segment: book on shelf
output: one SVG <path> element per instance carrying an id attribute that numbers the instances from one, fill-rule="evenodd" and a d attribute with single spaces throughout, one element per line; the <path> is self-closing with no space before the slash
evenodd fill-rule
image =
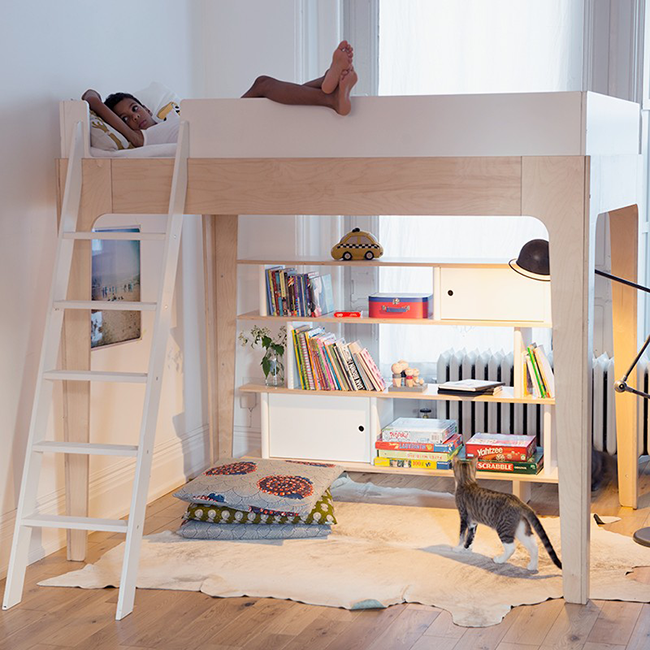
<path id="1" fill-rule="evenodd" d="M 444 443 L 452 436 L 457 433 L 458 428 L 456 420 L 413 418 L 402 417 L 395 420 L 390 424 L 382 428 L 380 436 L 382 441 L 398 441 L 413 442 L 434 443 L 439 444 Z"/>
<path id="2" fill-rule="evenodd" d="M 522 348 L 523 378 L 523 395 L 538 398 L 555 398 L 555 393 L 554 375 L 551 365 L 543 347 L 533 343 Z"/>
<path id="3" fill-rule="evenodd" d="M 451 460 L 458 451 L 460 447 L 456 447 L 453 451 L 449 452 L 408 451 L 398 450 L 377 449 L 377 457 L 382 458 L 397 459 L 424 460 L 446 462 Z"/>
<path id="4" fill-rule="evenodd" d="M 509 461 L 526 462 L 532 457 L 536 449 L 536 437 L 532 435 L 518 435 L 483 433 L 475 433 L 465 444 L 465 454 L 467 458 L 475 457 L 481 460 Z"/>
<path id="5" fill-rule="evenodd" d="M 466 395 L 490 394 L 494 395 L 500 392 L 504 382 L 498 381 L 474 379 L 465 379 L 457 381 L 448 381 L 438 385 L 438 393 L 443 394 Z"/>
<path id="6" fill-rule="evenodd" d="M 265 269 L 266 277 L 267 307 L 268 316 L 318 317 L 333 311 L 333 301 L 332 282 L 330 274 L 321 275 L 317 272 L 299 273 L 293 268 L 286 268 L 282 266 L 272 266 Z"/>
<path id="7" fill-rule="evenodd" d="M 371 380 L 365 369 L 362 373 L 358 364 L 371 362 L 376 367 L 369 352 L 357 342 L 348 344 L 344 339 L 340 339 L 320 326 L 315 328 L 310 325 L 303 325 L 292 330 L 293 349 L 295 353 L 297 374 L 302 390 L 349 391 L 365 390 L 372 391 L 384 390 L 385 384 L 380 375 L 381 383 L 375 377 Z M 351 353 L 354 348 L 355 354 Z"/>
<path id="8" fill-rule="evenodd" d="M 386 387 L 386 383 L 379 370 L 367 349 L 363 348 L 357 340 L 349 344 L 350 351 L 357 366 L 361 371 L 362 376 L 365 375 L 370 383 L 374 386 L 374 390 L 383 391 Z"/>
<path id="9" fill-rule="evenodd" d="M 440 470 L 449 470 L 452 466 L 452 461 L 436 461 L 417 459 L 400 459 L 375 457 L 373 460 L 373 465 L 381 467 L 393 467 L 406 468 Z"/>
<path id="10" fill-rule="evenodd" d="M 551 398 L 555 398 L 555 391 L 554 374 L 549 360 L 545 352 L 543 345 L 534 346 L 534 352 L 538 367 L 547 392 L 547 397 Z"/>
<path id="11" fill-rule="evenodd" d="M 330 313 L 334 310 L 333 299 L 332 283 L 330 274 L 321 275 L 315 274 L 311 279 L 311 285 L 310 292 L 312 303 L 312 316 L 317 317 Z"/>
<path id="12" fill-rule="evenodd" d="M 455 433 L 441 443 L 415 442 L 401 440 L 399 441 L 391 441 L 378 439 L 375 443 L 375 448 L 379 449 L 401 451 L 417 451 L 438 452 L 451 453 L 463 444 L 462 437 L 459 433 Z"/>

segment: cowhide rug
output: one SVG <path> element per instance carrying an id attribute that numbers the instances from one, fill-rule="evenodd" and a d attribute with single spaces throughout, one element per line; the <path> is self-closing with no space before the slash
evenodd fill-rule
<path id="1" fill-rule="evenodd" d="M 540 572 L 532 573 L 527 570 L 528 554 L 520 545 L 508 564 L 496 565 L 491 558 L 502 550 L 495 532 L 479 525 L 473 553 L 454 552 L 458 537 L 459 519 L 451 495 L 404 488 L 392 488 L 356 483 L 344 476 L 332 486 L 338 522 L 328 539 L 250 542 L 186 540 L 169 531 L 148 536 L 143 539 L 137 584 L 139 588 L 194 590 L 218 597 L 270 597 L 349 609 L 387 606 L 398 603 L 411 602 L 440 607 L 450 612 L 456 625 L 479 627 L 498 624 L 514 605 L 534 604 L 563 596 L 561 573 L 551 562 L 540 542 Z M 650 549 L 637 545 L 631 538 L 603 530 L 594 521 L 591 531 L 591 597 L 596 599 L 650 602 L 650 585 L 636 581 L 628 575 L 635 567 L 650 565 Z M 118 587 L 124 543 L 106 553 L 96 564 L 44 581 L 40 585 L 92 588 Z M 548 517 L 541 520 L 561 558 L 559 518 Z"/>

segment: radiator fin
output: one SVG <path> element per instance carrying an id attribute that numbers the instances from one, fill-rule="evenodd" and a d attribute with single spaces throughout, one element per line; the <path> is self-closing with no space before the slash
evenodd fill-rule
<path id="1" fill-rule="evenodd" d="M 437 417 L 455 419 L 465 440 L 477 432 L 537 435 L 538 444 L 542 444 L 543 429 L 542 406 L 524 404 L 452 402 L 437 402 Z M 471 351 L 450 349 L 441 354 L 437 363 L 437 383 L 468 378 L 490 379 L 503 381 L 508 385 L 513 386 L 513 352 Z M 617 452 L 614 395 L 614 361 L 606 353 L 593 360 L 593 420 L 592 436 L 594 448 L 612 455 Z M 638 433 L 639 455 L 648 455 L 648 431 L 650 427 L 649 400 L 639 399 Z M 650 392 L 650 360 L 644 356 L 639 362 L 639 385 L 643 391 Z M 548 360 L 553 363 L 552 352 Z"/>

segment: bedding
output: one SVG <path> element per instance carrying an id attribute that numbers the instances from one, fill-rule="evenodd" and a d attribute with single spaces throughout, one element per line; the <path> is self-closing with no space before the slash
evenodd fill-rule
<path id="1" fill-rule="evenodd" d="M 94 112 L 90 110 L 90 143 L 91 147 L 100 150 L 113 152 L 130 149 L 132 146 L 124 136 L 108 124 Z"/>

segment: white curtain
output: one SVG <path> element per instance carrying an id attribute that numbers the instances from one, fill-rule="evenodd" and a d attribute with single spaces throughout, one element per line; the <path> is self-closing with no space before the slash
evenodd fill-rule
<path id="1" fill-rule="evenodd" d="M 379 95 L 398 95 L 565 91 L 582 89 L 583 31 L 584 8 L 582 0 L 379 0 Z M 546 228 L 535 219 L 506 217 L 418 217 L 396 216 L 380 218 L 377 235 L 386 248 L 389 241 L 391 257 L 435 259 L 506 260 L 516 257 L 522 245 L 532 238 L 547 238 Z M 435 362 L 439 354 L 450 347 L 486 350 L 512 350 L 512 328 L 437 327 L 433 330 L 391 325 L 380 327 L 380 358 L 387 364 L 398 358 L 420 363 Z M 380 270 L 379 287 L 382 292 L 427 292 L 432 290 L 432 275 L 428 269 L 391 269 Z M 539 343 L 549 343 L 551 333 L 541 330 L 534 334 Z"/>

